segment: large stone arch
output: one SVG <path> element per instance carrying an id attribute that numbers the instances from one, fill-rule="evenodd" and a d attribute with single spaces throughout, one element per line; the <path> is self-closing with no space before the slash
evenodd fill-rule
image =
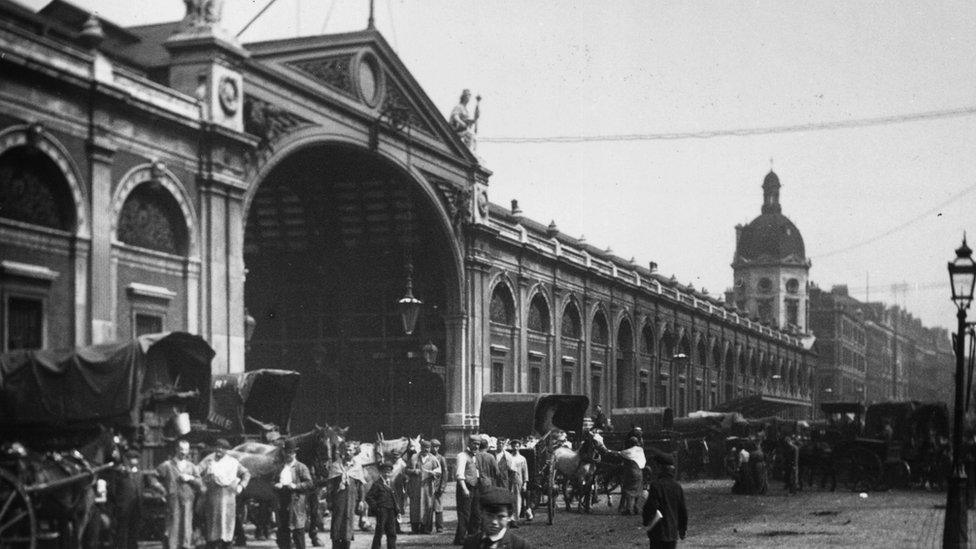
<path id="1" fill-rule="evenodd" d="M 524 306 L 522 309 L 522 315 L 525 319 L 524 325 L 528 326 L 528 320 L 532 305 L 536 298 L 541 299 L 545 307 L 547 315 L 546 320 L 548 324 L 548 329 L 546 333 L 553 335 L 556 324 L 554 316 L 554 308 L 551 300 L 545 287 L 542 283 L 536 283 L 530 287 L 526 293 L 526 298 Z"/>
<path id="2" fill-rule="evenodd" d="M 451 216 L 439 198 L 437 189 L 409 160 L 409 155 L 394 155 L 389 148 L 381 147 L 373 153 L 399 171 L 421 190 L 436 213 L 437 229 L 446 239 L 452 242 L 449 251 L 453 260 L 454 276 L 454 286 L 448 294 L 448 315 L 459 316 L 465 310 L 464 289 L 465 274 L 463 252 L 457 236 L 454 232 Z M 281 164 L 295 153 L 305 148 L 320 145 L 346 145 L 368 152 L 369 146 L 367 136 L 357 133 L 342 133 L 315 126 L 298 130 L 290 134 L 275 144 L 274 154 L 258 168 L 248 180 L 244 200 L 244 208 L 242 218 L 245 229 L 253 199 L 263 181 Z M 460 349 L 463 343 L 459 338 L 456 343 Z"/>
<path id="3" fill-rule="evenodd" d="M 505 272 L 500 271 L 491 277 L 486 287 L 487 292 L 485 297 L 486 303 L 490 304 L 496 292 L 500 286 L 504 288 L 512 302 L 512 322 L 511 326 L 517 327 L 522 325 L 521 303 L 518 292 L 516 290 L 517 286 L 512 281 L 509 275 Z"/>
<path id="4" fill-rule="evenodd" d="M 171 195 L 178 205 L 183 217 L 187 232 L 187 256 L 192 259 L 199 259 L 200 253 L 199 247 L 198 222 L 193 203 L 185 187 L 171 170 L 159 161 L 137 165 L 124 174 L 112 197 L 111 208 L 111 222 L 110 229 L 113 241 L 118 241 L 118 228 L 119 218 L 126 200 L 133 190 L 142 183 L 152 182 L 160 184 Z"/>
<path id="5" fill-rule="evenodd" d="M 40 124 L 10 126 L 0 132 L 0 155 L 9 150 L 21 146 L 31 146 L 43 153 L 58 166 L 66 181 L 74 203 L 75 223 L 74 234 L 80 237 L 91 238 L 91 226 L 87 196 L 80 171 L 65 147 L 53 136 L 44 130 Z"/>
<path id="6" fill-rule="evenodd" d="M 466 276 L 460 242 L 438 191 L 401 151 L 386 146 L 371 151 L 364 135 L 354 135 L 335 128 L 311 127 L 294 132 L 275 144 L 275 152 L 249 176 L 243 202 L 244 257 L 249 272 L 245 284 L 245 299 L 249 307 L 264 309 L 262 314 L 282 313 L 281 320 L 270 321 L 252 309 L 258 323 L 246 362 L 252 370 L 263 357 L 288 352 L 311 361 L 308 380 L 335 392 L 338 404 L 378 375 L 379 391 L 388 396 L 384 411 L 370 414 L 363 406 L 332 405 L 315 418 L 308 414 L 299 420 L 306 427 L 312 419 L 331 420 L 322 413 L 344 418 L 359 436 L 370 436 L 368 430 L 387 425 L 386 430 L 422 428 L 425 435 L 437 434 L 444 425 L 459 426 L 479 398 L 470 389 L 478 372 L 467 371 L 473 350 L 465 334 L 472 322 L 466 296 Z M 321 279 L 326 287 L 313 289 L 310 301 L 312 312 L 295 311 L 292 297 L 259 298 L 262 289 L 277 290 L 269 281 L 278 268 L 271 258 L 301 252 L 276 251 L 272 246 L 279 241 L 260 225 L 278 215 L 281 228 L 285 219 L 305 227 L 302 247 L 320 261 L 308 265 L 313 271 L 302 275 L 279 271 L 292 277 L 283 291 L 300 286 L 302 276 Z M 414 267 L 413 290 L 424 305 L 414 333 L 394 326 L 392 307 L 402 294 L 408 263 Z M 326 335 L 302 336 L 299 347 L 286 348 L 284 336 L 262 332 L 262 325 L 282 331 L 286 327 L 285 316 L 313 319 L 318 315 L 324 328 L 309 328 Z M 427 333 L 440 349 L 435 363 L 430 363 L 420 350 L 427 338 Z M 286 194 L 293 191 L 305 201 L 290 220 Z M 314 312 L 316 302 L 350 305 L 345 311 Z M 518 323 L 519 294 L 506 282 L 512 298 L 514 323 Z M 369 207 L 384 207 L 384 221 L 373 222 Z M 402 383 L 386 382 L 392 368 L 400 368 Z M 345 326 L 340 321 L 351 314 L 360 315 L 364 321 Z M 359 207 L 350 223 L 340 205 Z M 407 393 L 400 386 L 407 386 L 417 409 L 400 402 Z M 413 230 L 408 238 L 396 232 L 402 226 Z M 351 225 L 359 232 L 357 236 L 342 231 Z M 304 391 L 297 405 L 313 396 Z M 487 344 L 479 363 L 489 358 Z M 509 359 L 519 349 L 509 344 Z M 364 269 L 377 266 L 372 277 Z M 471 295 L 471 300 L 486 299 L 484 295 Z M 387 231 L 381 235 L 373 231 L 378 227 Z M 255 341 L 267 347 L 256 350 Z M 359 298 L 382 295 L 384 299 Z"/>

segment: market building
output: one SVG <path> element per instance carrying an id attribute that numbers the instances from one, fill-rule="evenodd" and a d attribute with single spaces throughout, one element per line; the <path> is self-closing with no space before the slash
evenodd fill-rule
<path id="1" fill-rule="evenodd" d="M 358 436 L 417 434 L 445 436 L 452 448 L 476 425 L 481 394 L 491 391 L 582 393 L 608 408 L 639 405 L 672 406 L 679 415 L 749 396 L 776 396 L 790 406 L 809 409 L 813 362 L 799 329 L 779 329 L 783 324 L 657 273 L 655 264 L 642 266 L 523 216 L 516 203 L 504 208 L 489 201 L 491 173 L 447 122 L 383 37 L 375 30 L 240 45 L 219 28 L 219 16 L 190 1 L 183 22 L 123 28 L 61 0 L 55 0 L 36 13 L 5 0 L 0 1 L 0 265 L 2 349 L 72 347 L 172 329 L 200 333 L 216 350 L 214 374 L 264 368 L 295 369 L 303 374 L 293 429 L 321 422 L 349 425 Z M 781 313 L 791 316 L 788 279 Z M 805 317 L 802 293 L 796 315 Z"/>

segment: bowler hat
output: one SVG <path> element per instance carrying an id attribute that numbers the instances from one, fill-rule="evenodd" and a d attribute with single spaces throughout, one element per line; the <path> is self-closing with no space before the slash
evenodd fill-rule
<path id="1" fill-rule="evenodd" d="M 215 446 L 216 448 L 223 449 L 225 450 L 230 449 L 230 445 L 228 441 L 225 439 L 221 438 L 216 441 Z"/>
<path id="2" fill-rule="evenodd" d="M 283 448 L 284 452 L 289 453 L 293 453 L 297 451 L 297 447 L 295 441 L 292 439 L 287 439 L 284 441 Z"/>
<path id="3" fill-rule="evenodd" d="M 660 453 L 655 455 L 655 460 L 659 465 L 664 466 L 674 466 L 675 462 L 673 457 L 669 454 Z"/>
<path id="4" fill-rule="evenodd" d="M 430 442 L 433 447 L 439 447 L 441 446 L 441 442 L 437 439 L 435 438 L 430 440 Z"/>

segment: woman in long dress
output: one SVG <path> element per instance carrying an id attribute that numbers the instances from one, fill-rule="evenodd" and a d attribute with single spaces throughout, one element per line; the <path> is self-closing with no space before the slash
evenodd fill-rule
<path id="1" fill-rule="evenodd" d="M 327 480 L 327 486 L 331 516 L 331 527 L 330 536 L 333 548 L 340 549 L 349 548 L 351 540 L 353 540 L 357 514 L 362 514 L 365 508 L 364 497 L 365 476 L 362 467 L 352 459 L 349 447 L 345 441 L 339 444 L 340 458 L 330 464 Z"/>

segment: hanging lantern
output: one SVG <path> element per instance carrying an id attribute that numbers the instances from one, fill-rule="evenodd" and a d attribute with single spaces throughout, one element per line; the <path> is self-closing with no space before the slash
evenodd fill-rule
<path id="1" fill-rule="evenodd" d="M 406 266 L 407 273 L 405 294 L 397 303 L 397 308 L 401 316 L 405 335 L 411 335 L 414 331 L 421 307 L 423 303 L 412 294 L 412 280 L 413 266 L 411 260 L 408 259 Z"/>

